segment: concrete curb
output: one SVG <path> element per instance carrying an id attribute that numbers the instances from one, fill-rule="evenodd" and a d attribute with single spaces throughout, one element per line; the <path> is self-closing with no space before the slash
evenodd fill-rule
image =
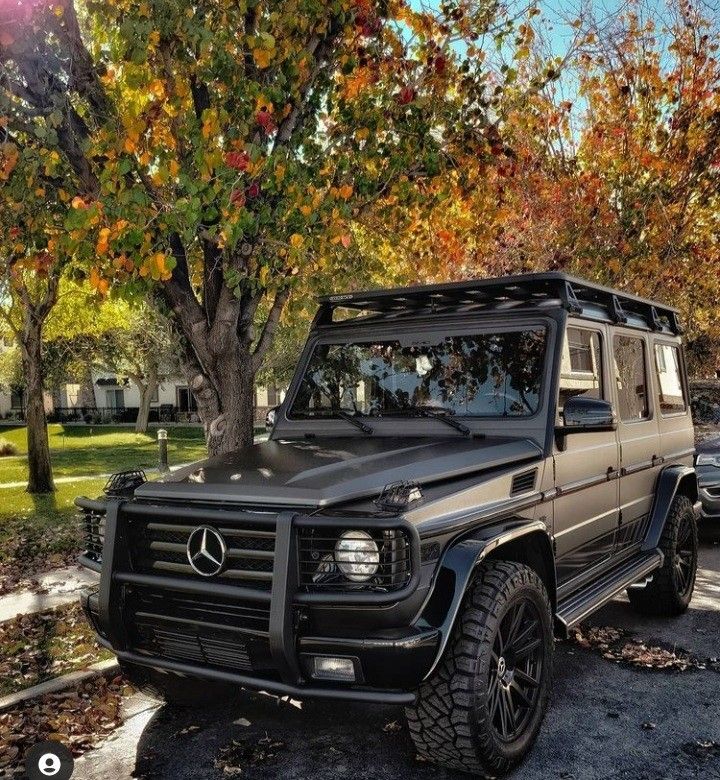
<path id="1" fill-rule="evenodd" d="M 87 669 L 69 673 L 53 679 L 43 682 L 24 690 L 0 698 L 0 713 L 13 708 L 30 700 L 50 694 L 61 692 L 69 688 L 102 676 L 109 677 L 119 674 L 119 666 L 117 661 L 113 658 L 91 665 Z"/>

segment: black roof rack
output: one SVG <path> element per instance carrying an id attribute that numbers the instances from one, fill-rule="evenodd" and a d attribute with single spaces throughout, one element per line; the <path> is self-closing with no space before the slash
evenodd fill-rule
<path id="1" fill-rule="evenodd" d="M 629 315 L 639 316 L 654 330 L 668 329 L 676 333 L 682 332 L 679 322 L 678 309 L 559 272 L 545 272 L 448 283 L 328 295 L 319 298 L 320 308 L 315 324 L 319 325 L 332 323 L 334 310 L 347 309 L 387 318 L 399 317 L 413 313 L 434 313 L 468 311 L 483 309 L 505 310 L 529 306 L 562 307 L 573 313 L 583 313 L 583 304 L 593 304 L 606 310 L 608 318 L 617 323 L 627 322 Z"/>

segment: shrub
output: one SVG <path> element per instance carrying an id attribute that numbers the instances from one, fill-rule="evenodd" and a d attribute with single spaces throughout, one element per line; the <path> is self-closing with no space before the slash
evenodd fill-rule
<path id="1" fill-rule="evenodd" d="M 17 446 L 12 442 L 0 437 L 0 457 L 6 456 L 17 455 Z"/>

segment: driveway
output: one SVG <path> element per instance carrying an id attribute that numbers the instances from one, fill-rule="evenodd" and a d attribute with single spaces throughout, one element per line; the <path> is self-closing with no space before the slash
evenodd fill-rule
<path id="1" fill-rule="evenodd" d="M 554 697 L 541 735 L 527 760 L 512 776 L 517 780 L 632 778 L 638 780 L 693 778 L 720 778 L 720 602 L 720 544 L 707 539 L 702 546 L 698 582 L 691 608 L 683 617 L 670 620 L 641 618 L 632 612 L 624 598 L 618 599 L 592 617 L 591 625 L 628 629 L 629 637 L 687 651 L 701 663 L 710 661 L 706 668 L 692 668 L 681 672 L 623 666 L 573 642 L 559 642 L 556 651 Z M 463 777 L 417 761 L 404 722 L 401 708 L 320 702 L 281 702 L 270 696 L 246 694 L 234 708 L 205 712 L 174 712 L 138 698 L 131 704 L 139 714 L 117 733 L 117 738 L 79 760 L 74 778 L 93 780 L 101 777 L 196 780 L 233 776 L 232 767 L 241 767 L 245 780 L 351 778 L 355 780 Z"/>

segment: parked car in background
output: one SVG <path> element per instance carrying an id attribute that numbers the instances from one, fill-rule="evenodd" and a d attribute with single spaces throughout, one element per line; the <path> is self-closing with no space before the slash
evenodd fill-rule
<path id="1" fill-rule="evenodd" d="M 720 438 L 704 441 L 697 445 L 696 468 L 701 505 L 700 520 L 720 522 Z"/>

